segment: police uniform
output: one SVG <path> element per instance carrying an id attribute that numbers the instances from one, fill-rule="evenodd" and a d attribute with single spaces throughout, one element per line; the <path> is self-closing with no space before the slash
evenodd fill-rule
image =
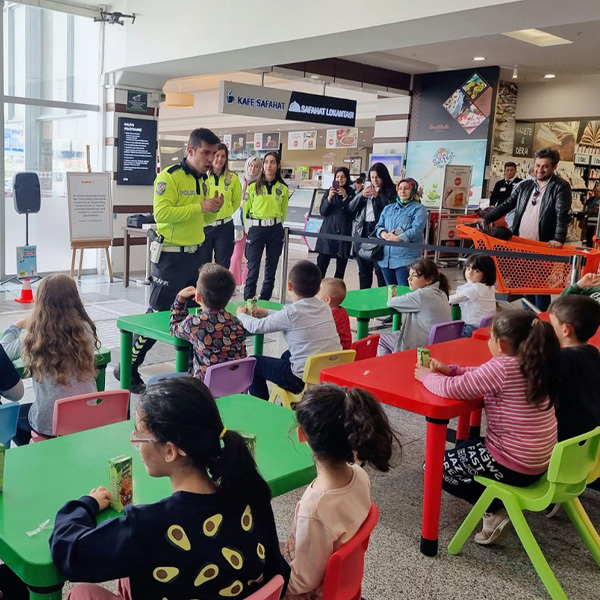
<path id="1" fill-rule="evenodd" d="M 205 239 L 200 251 L 202 259 L 202 264 L 212 262 L 214 252 L 214 259 L 217 264 L 229 269 L 231 257 L 234 249 L 234 231 L 233 214 L 240 208 L 242 192 L 241 184 L 236 174 L 228 171 L 219 176 L 212 174 L 207 176 L 208 197 L 214 197 L 215 193 L 223 196 L 224 202 L 214 221 L 204 229 Z"/>
<path id="2" fill-rule="evenodd" d="M 180 290 L 191 285 L 196 286 L 199 268 L 203 264 L 200 247 L 204 240 L 204 226 L 216 219 L 217 213 L 203 213 L 202 202 L 206 199 L 208 191 L 206 176 L 195 173 L 183 158 L 180 163 L 169 167 L 157 175 L 154 185 L 154 214 L 158 234 L 164 236 L 164 245 L 158 263 L 151 262 L 151 287 L 148 312 L 169 310 Z M 132 362 L 133 366 L 132 383 L 140 377 L 136 370 L 142 363 L 147 353 L 156 341 L 138 335 L 134 342 L 132 353 Z"/>
<path id="3" fill-rule="evenodd" d="M 263 250 L 266 249 L 265 275 L 259 299 L 270 300 L 273 290 L 277 265 L 283 246 L 284 240 L 283 223 L 286 217 L 289 197 L 289 193 L 287 185 L 281 181 L 263 184 L 261 193 L 257 193 L 255 181 L 248 186 L 246 199 L 244 205 L 245 225 L 249 227 L 245 253 L 248 266 L 248 274 L 244 290 L 244 300 L 255 297 Z"/>

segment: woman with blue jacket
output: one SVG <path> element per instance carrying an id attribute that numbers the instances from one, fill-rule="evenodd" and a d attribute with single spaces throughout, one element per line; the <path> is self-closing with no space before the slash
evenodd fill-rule
<path id="1" fill-rule="evenodd" d="M 376 236 L 385 240 L 397 242 L 422 243 L 428 215 L 426 208 L 421 204 L 417 191 L 419 185 L 413 178 L 405 178 L 400 180 L 397 187 L 398 195 L 397 201 L 386 206 L 381 214 L 376 229 Z M 408 266 L 421 256 L 421 250 L 397 246 L 384 246 L 384 256 L 378 263 L 383 273 L 387 285 L 408 285 Z"/>

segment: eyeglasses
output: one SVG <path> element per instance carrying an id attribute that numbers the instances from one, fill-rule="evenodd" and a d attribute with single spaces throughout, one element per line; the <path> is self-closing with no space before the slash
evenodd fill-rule
<path id="1" fill-rule="evenodd" d="M 134 430 L 131 435 L 130 440 L 135 450 L 140 451 L 141 447 L 141 444 L 146 443 L 155 443 L 159 441 L 151 438 L 140 438 L 138 432 Z"/>

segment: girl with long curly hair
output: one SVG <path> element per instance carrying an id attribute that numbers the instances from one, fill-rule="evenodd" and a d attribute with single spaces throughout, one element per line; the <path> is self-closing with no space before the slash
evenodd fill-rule
<path id="1" fill-rule="evenodd" d="M 55 400 L 96 391 L 95 374 L 95 350 L 100 347 L 95 325 L 86 312 L 73 279 L 65 274 L 55 274 L 43 278 L 38 288 L 36 300 L 30 317 L 19 321 L 7 329 L 1 342 L 19 350 L 26 369 L 33 379 L 35 402 L 21 406 L 18 431 L 14 440 L 17 445 L 28 443 L 32 430 L 47 436 L 52 436 L 53 413 Z M 25 335 L 21 337 L 21 329 L 26 329 Z"/>

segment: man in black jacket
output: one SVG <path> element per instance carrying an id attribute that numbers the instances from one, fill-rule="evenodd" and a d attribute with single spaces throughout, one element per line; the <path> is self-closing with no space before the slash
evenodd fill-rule
<path id="1" fill-rule="evenodd" d="M 561 248 L 566 240 L 572 197 L 570 184 L 554 174 L 559 160 L 559 152 L 551 148 L 544 148 L 535 153 L 534 179 L 522 181 L 513 191 L 510 198 L 490 212 L 484 220 L 487 225 L 515 209 L 515 216 L 512 229 L 514 234 L 524 238 L 546 242 L 550 248 Z M 546 310 L 550 301 L 550 296 L 536 296 L 535 303 L 542 310 Z"/>

